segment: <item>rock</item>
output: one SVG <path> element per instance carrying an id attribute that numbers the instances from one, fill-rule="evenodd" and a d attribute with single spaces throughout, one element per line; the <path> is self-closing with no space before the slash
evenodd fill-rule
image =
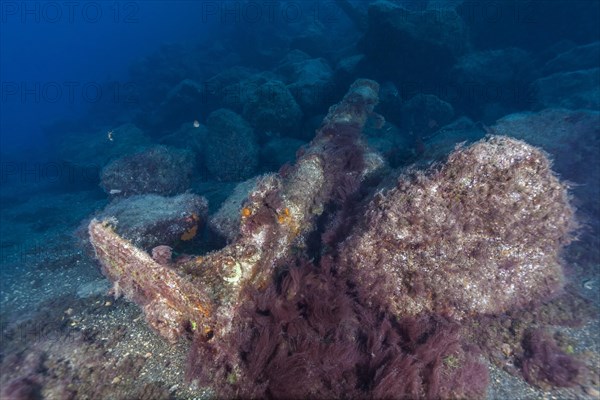
<path id="1" fill-rule="evenodd" d="M 351 56 L 345 57 L 339 60 L 335 67 L 334 74 L 334 78 L 336 87 L 345 87 L 352 82 L 353 77 L 357 76 L 360 69 L 361 63 L 363 63 L 365 59 L 365 54 L 357 54 Z"/>
<path id="2" fill-rule="evenodd" d="M 219 92 L 221 88 L 225 87 L 231 84 L 237 83 L 249 78 L 258 72 L 254 70 L 246 67 L 239 66 L 226 69 L 225 70 L 207 80 L 207 87 L 212 95 Z"/>
<path id="3" fill-rule="evenodd" d="M 403 99 L 397 86 L 392 81 L 387 81 L 382 83 L 380 91 L 380 102 L 378 106 L 378 113 L 385 116 L 386 120 L 394 123 L 399 126 L 402 122 L 401 108 Z"/>
<path id="4" fill-rule="evenodd" d="M 434 95 L 418 94 L 402 105 L 401 109 L 402 121 L 402 127 L 405 131 L 410 132 L 417 137 L 424 137 L 436 131 L 441 127 L 451 122 L 454 115 L 453 107 L 448 103 L 440 99 Z"/>
<path id="5" fill-rule="evenodd" d="M 253 95 L 244 106 L 243 111 L 243 115 L 258 132 L 263 135 L 267 132 L 275 132 L 289 136 L 298 131 L 299 125 L 302 118 L 302 112 L 296 101 L 291 93 L 281 81 L 270 81 L 257 88 Z"/>
<path id="6" fill-rule="evenodd" d="M 297 49 L 293 49 L 286 54 L 278 64 L 274 71 L 276 73 L 284 75 L 287 75 L 293 72 L 293 67 L 296 63 L 312 59 L 310 58 L 312 57 L 303 51 Z"/>
<path id="7" fill-rule="evenodd" d="M 528 52 L 515 47 L 483 51 L 467 54 L 459 58 L 451 73 L 456 89 L 453 100 L 453 104 L 467 111 L 469 115 L 478 117 L 485 120 L 492 121 L 516 109 L 530 108 L 533 101 L 529 89 L 531 82 L 536 76 L 533 60 Z"/>
<path id="8" fill-rule="evenodd" d="M 444 126 L 423 141 L 423 147 L 421 156 L 420 165 L 426 165 L 432 162 L 441 161 L 445 158 L 461 143 L 467 144 L 471 144 L 483 138 L 486 134 L 485 128 L 480 124 L 475 123 L 470 119 L 464 116 Z"/>
<path id="9" fill-rule="evenodd" d="M 550 168 L 550 162 L 542 151 L 515 139 L 496 136 L 452 153 L 444 165 L 434 167 L 427 172 L 400 177 L 396 186 L 388 191 L 376 194 L 364 214 L 365 218 L 339 249 L 341 272 L 357 283 L 357 291 L 367 297 L 369 304 L 381 304 L 398 316 L 417 315 L 429 312 L 443 314 L 458 319 L 475 314 L 496 314 L 556 295 L 565 283 L 559 255 L 563 246 L 571 240 L 571 233 L 575 226 L 566 186 L 558 180 Z"/>
<path id="10" fill-rule="evenodd" d="M 415 11 L 408 10 L 390 1 L 384 0 L 377 0 L 370 5 L 368 11 L 368 30 L 359 45 L 360 50 L 368 57 L 370 63 L 377 66 L 377 73 L 388 73 L 395 77 L 410 81 L 417 79 L 421 81 L 435 81 L 445 74 L 454 63 L 457 58 L 465 52 L 467 41 L 467 32 L 461 17 L 453 9 Z"/>
<path id="11" fill-rule="evenodd" d="M 136 246 L 150 252 L 155 246 L 164 245 L 175 247 L 181 243 L 194 239 L 202 227 L 206 223 L 208 206 L 205 198 L 192 194 L 183 194 L 173 197 L 166 197 L 150 194 L 133 196 L 125 199 L 118 199 L 113 201 L 103 210 L 96 217 L 101 219 L 115 221 L 115 231 Z"/>
<path id="12" fill-rule="evenodd" d="M 242 106 L 242 93 L 241 84 L 254 75 L 256 71 L 245 67 L 237 66 L 225 70 L 207 80 L 205 86 L 205 95 L 207 100 L 214 108 L 207 108 L 209 113 L 223 107 L 231 109 L 237 112 L 241 112 Z"/>
<path id="13" fill-rule="evenodd" d="M 208 227 L 215 233 L 229 243 L 233 242 L 239 234 L 242 205 L 257 184 L 259 178 L 255 177 L 240 183 L 235 188 L 233 192 L 224 202 L 216 213 L 209 218 Z"/>
<path id="14" fill-rule="evenodd" d="M 207 169 L 215 179 L 226 181 L 239 181 L 247 179 L 255 174 L 258 163 L 258 147 L 254 131 L 245 119 L 229 109 L 220 109 L 210 114 L 207 121 L 207 133 L 204 154 Z"/>
<path id="15" fill-rule="evenodd" d="M 387 161 L 392 168 L 396 168 L 414 158 L 414 137 L 410 136 L 391 123 L 387 121 L 382 127 L 378 128 L 374 126 L 367 126 L 364 133 L 367 138 L 367 142 L 369 147 L 381 154 Z"/>
<path id="16" fill-rule="evenodd" d="M 223 65 L 231 55 L 219 48 L 218 41 L 213 41 L 208 45 L 197 45 L 190 42 L 185 44 L 181 42 L 161 44 L 158 49 L 147 55 L 134 60 L 129 68 L 130 76 L 135 77 L 135 93 L 147 108 L 155 111 L 160 104 L 166 99 L 170 91 L 186 79 L 199 83 L 203 80 L 205 76 L 210 76 L 222 69 Z M 154 114 L 145 112 L 140 116 L 140 120 L 145 120 Z"/>
<path id="17" fill-rule="evenodd" d="M 120 158 L 112 162 L 103 169 L 101 175 L 101 187 L 110 195 L 116 197 L 125 197 L 138 194 L 151 194 L 172 195 L 183 192 L 190 187 L 192 174 L 195 164 L 195 157 L 191 151 L 171 148 L 164 146 L 155 146 L 142 152 Z"/>
<path id="18" fill-rule="evenodd" d="M 600 6 L 599 2 L 581 1 L 538 1 L 524 2 L 520 0 L 504 0 L 499 2 L 485 3 L 470 1 L 463 1 L 457 6 L 457 10 L 468 26 L 472 43 L 475 48 L 484 49 L 494 49 L 517 46 L 536 53 L 544 50 L 559 41 L 567 40 L 577 43 L 587 43 L 591 38 L 598 38 L 597 22 Z"/>
<path id="19" fill-rule="evenodd" d="M 205 96 L 205 89 L 202 84 L 190 79 L 185 79 L 179 83 L 169 91 L 166 98 L 160 106 L 157 115 L 157 125 L 162 129 L 172 129 L 178 127 L 183 123 L 201 119 L 202 115 L 201 113 L 205 107 L 207 100 Z"/>
<path id="20" fill-rule="evenodd" d="M 573 109 L 590 109 L 594 110 L 600 108 L 600 92 L 598 88 L 600 85 L 600 68 L 592 68 L 594 69 L 581 70 L 569 72 L 559 72 L 546 77 L 540 78 L 533 82 L 532 87 L 539 108 L 544 108 L 555 107 Z"/>
<path id="21" fill-rule="evenodd" d="M 564 72 L 591 69 L 597 67 L 600 62 L 600 41 L 588 44 L 574 47 L 557 55 L 546 63 L 543 69 L 544 74 L 547 75 L 558 72 Z"/>
<path id="22" fill-rule="evenodd" d="M 288 88 L 304 112 L 307 113 L 324 108 L 326 104 L 331 104 L 329 93 L 332 88 L 332 83 L 333 71 L 325 59 L 320 58 L 308 59 L 289 61 L 281 65 L 276 71 L 283 75 Z"/>
<path id="23" fill-rule="evenodd" d="M 247 78 L 237 82 L 232 83 L 224 87 L 222 91 L 222 107 L 230 109 L 238 113 L 242 113 L 245 105 L 254 98 L 256 92 L 259 87 L 273 79 L 280 79 L 276 75 L 267 71 L 251 75 Z"/>
<path id="24" fill-rule="evenodd" d="M 180 128 L 171 134 L 163 137 L 160 141 L 161 145 L 169 146 L 181 149 L 187 149 L 192 151 L 198 158 L 202 155 L 205 141 L 208 132 L 206 126 L 199 123 L 195 126 L 193 122 L 188 122 L 181 125 Z"/>
<path id="25" fill-rule="evenodd" d="M 533 75 L 533 61 L 529 53 L 519 48 L 513 47 L 508 48 L 469 53 L 462 56 L 458 59 L 453 71 L 457 81 L 463 84 L 470 83 L 474 83 L 484 85 L 486 84 L 505 85 L 515 81 L 520 82 L 526 82 L 530 80 Z"/>

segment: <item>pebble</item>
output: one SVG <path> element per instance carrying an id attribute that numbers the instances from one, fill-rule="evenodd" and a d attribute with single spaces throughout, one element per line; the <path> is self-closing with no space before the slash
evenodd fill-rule
<path id="1" fill-rule="evenodd" d="M 585 386 L 584 389 L 585 393 L 594 398 L 600 398 L 600 391 L 591 386 Z"/>
<path id="2" fill-rule="evenodd" d="M 501 346 L 501 349 L 505 356 L 509 357 L 512 353 L 512 350 L 509 344 L 505 343 L 504 342 Z"/>

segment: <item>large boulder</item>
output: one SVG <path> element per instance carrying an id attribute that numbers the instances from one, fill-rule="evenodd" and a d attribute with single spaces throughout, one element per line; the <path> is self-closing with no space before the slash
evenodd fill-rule
<path id="1" fill-rule="evenodd" d="M 360 49 L 377 69 L 377 73 L 411 81 L 415 79 L 424 81 L 431 80 L 435 81 L 445 74 L 454 63 L 458 57 L 466 51 L 467 42 L 467 32 L 461 17 L 452 9 L 416 11 L 408 10 L 390 1 L 384 0 L 377 0 L 370 5 L 368 11 L 368 30 L 360 43 Z"/>
<path id="2" fill-rule="evenodd" d="M 403 316 L 434 312 L 460 319 L 472 314 L 496 314 L 556 295 L 562 287 L 564 278 L 559 251 L 570 241 L 575 225 L 566 186 L 557 179 L 544 152 L 518 140 L 497 136 L 453 152 L 443 166 L 399 178 L 395 187 L 374 197 L 364 214 L 365 218 L 339 249 L 340 267 L 357 283 L 358 289 L 373 304 L 382 304 L 396 315 Z"/>
<path id="3" fill-rule="evenodd" d="M 576 46 L 558 54 L 546 63 L 543 69 L 543 73 L 548 74 L 559 72 L 573 71 L 585 69 L 589 69 L 597 67 L 600 61 L 600 42 L 596 42 L 585 45 Z"/>
<path id="4" fill-rule="evenodd" d="M 225 181 L 241 181 L 254 175 L 258 164 L 258 145 L 254 131 L 245 119 L 231 110 L 225 109 L 219 109 L 210 114 L 207 121 L 207 132 L 204 153 L 207 169 L 215 179 Z"/>
<path id="5" fill-rule="evenodd" d="M 172 195 L 184 192 L 190 187 L 192 175 L 195 164 L 195 156 L 191 151 L 163 146 L 155 146 L 144 151 L 120 158 L 110 163 L 101 172 L 101 186 L 109 195 L 117 197 L 125 197 L 138 194 L 149 194 Z"/>
<path id="6" fill-rule="evenodd" d="M 185 193 L 174 197 L 166 197 L 152 194 L 131 196 L 125 199 L 116 199 L 103 209 L 96 218 L 113 221 L 116 232 L 136 246 L 150 252 L 154 247 L 162 245 L 174 247 L 181 243 L 194 239 L 206 222 L 208 206 L 205 199 L 197 195 Z"/>
<path id="7" fill-rule="evenodd" d="M 454 115 L 454 109 L 450 104 L 431 94 L 417 94 L 406 102 L 401 106 L 402 128 L 413 135 L 420 138 L 424 137 L 438 130 L 443 126 L 451 122 Z"/>
<path id="8" fill-rule="evenodd" d="M 469 53 L 460 57 L 452 70 L 453 82 L 456 88 L 456 92 L 452 101 L 468 111 L 468 115 L 475 115 L 492 120 L 516 109 L 530 109 L 533 100 L 530 94 L 529 87 L 535 76 L 534 60 L 528 52 L 516 47 L 506 48 Z"/>
<path id="9" fill-rule="evenodd" d="M 233 242 L 238 236 L 240 232 L 240 224 L 242 216 L 242 211 L 243 203 L 247 200 L 248 196 L 254 189 L 260 177 L 255 177 L 237 184 L 230 196 L 222 203 L 218 211 L 209 217 L 208 225 L 209 229 L 219 237 L 223 239 L 228 243 Z"/>
<path id="10" fill-rule="evenodd" d="M 600 108 L 600 79 L 600 67 L 590 69 L 566 72 L 560 72 L 538 79 L 533 82 L 532 86 L 537 102 L 538 108 L 547 108 L 552 107 L 574 109 L 588 109 L 595 110 Z"/>
<path id="11" fill-rule="evenodd" d="M 262 136 L 268 132 L 275 132 L 281 134 L 288 134 L 298 131 L 299 125 L 303 115 L 299 106 L 292 94 L 283 82 L 274 80 L 260 85 L 249 100 L 243 107 L 243 116 Z"/>
<path id="12" fill-rule="evenodd" d="M 295 52 L 278 67 L 276 71 L 284 76 L 288 88 L 304 112 L 309 113 L 317 110 L 322 111 L 326 104 L 330 104 L 329 94 L 333 87 L 333 71 L 325 59 L 321 58 L 305 59 L 297 59 L 302 57 L 302 52 Z"/>

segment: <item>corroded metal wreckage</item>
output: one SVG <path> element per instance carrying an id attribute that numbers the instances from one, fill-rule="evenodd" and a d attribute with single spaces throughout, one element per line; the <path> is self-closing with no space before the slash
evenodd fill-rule
<path id="1" fill-rule="evenodd" d="M 500 136 L 492 136 L 468 147 L 457 147 L 443 164 L 434 165 L 425 171 L 408 171 L 399 177 L 395 186 L 375 193 L 356 218 L 347 225 L 332 244 L 331 258 L 341 279 L 346 279 L 359 288 L 366 305 L 391 311 L 397 317 L 432 313 L 458 319 L 473 315 L 496 314 L 550 298 L 560 292 L 564 284 L 561 251 L 573 238 L 572 232 L 577 228 L 566 185 L 553 173 L 549 159 L 543 151 L 518 140 Z M 223 249 L 181 262 L 171 263 L 168 248 L 156 253 L 155 259 L 116 234 L 109 222 L 93 220 L 89 226 L 90 237 L 106 276 L 113 281 L 115 294 L 123 294 L 143 308 L 148 322 L 159 334 L 174 342 L 186 332 L 224 339 L 232 330 L 233 321 L 250 290 L 259 291 L 270 284 L 278 267 L 304 251 L 317 227 L 317 218 L 333 205 L 341 209 L 369 176 L 382 169 L 383 160 L 369 151 L 360 136 L 369 115 L 382 122 L 373 110 L 378 100 L 378 84 L 369 80 L 357 80 L 339 104 L 332 107 L 310 145 L 300 152 L 295 165 L 261 178 L 250 193 L 239 215 L 240 227 L 237 239 Z"/>
<path id="2" fill-rule="evenodd" d="M 220 337 L 228 333 L 236 308 L 245 287 L 262 288 L 271 280 L 278 261 L 289 255 L 293 248 L 302 248 L 307 237 L 314 229 L 316 220 L 323 212 L 326 203 L 350 180 L 359 181 L 383 164 L 383 160 L 375 155 L 364 155 L 367 150 L 360 137 L 363 128 L 378 101 L 379 86 L 376 82 L 362 79 L 355 82 L 339 104 L 332 106 L 312 142 L 298 157 L 295 165 L 279 173 L 263 176 L 249 196 L 240 216 L 240 234 L 236 240 L 222 249 L 190 260 L 177 266 L 160 264 L 145 252 L 134 246 L 115 232 L 110 221 L 93 220 L 88 227 L 90 239 L 105 275 L 113 282 L 115 295 L 123 295 L 142 307 L 149 325 L 165 338 L 174 342 L 185 332 Z M 335 165 L 344 159 L 343 148 L 362 153 L 364 162 L 348 166 Z"/>

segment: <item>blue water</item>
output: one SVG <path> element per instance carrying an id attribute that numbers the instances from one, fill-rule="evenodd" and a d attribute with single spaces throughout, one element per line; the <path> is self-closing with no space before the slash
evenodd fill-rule
<path id="1" fill-rule="evenodd" d="M 22 144 L 43 141 L 42 126 L 50 121 L 64 119 L 76 119 L 92 104 L 114 94 L 98 90 L 98 86 L 105 82 L 115 80 L 124 86 L 129 79 L 128 68 L 133 61 L 154 51 L 161 43 L 198 41 L 205 37 L 211 28 L 209 22 L 199 25 L 197 17 L 202 7 L 201 3 L 191 2 L 94 2 L 76 3 L 44 2 L 9 2 L 3 2 L 1 31 L 2 49 L 2 145 L 4 149 Z"/>
<path id="2" fill-rule="evenodd" d="M 15 354 L 43 352 L 48 360 L 43 368 L 60 370 L 44 340 L 69 336 L 65 326 L 51 324 L 26 345 L 14 339 L 14 330 L 43 319 L 59 321 L 82 312 L 82 331 L 93 325 L 94 304 L 112 304 L 103 317 L 124 321 L 141 316 L 139 309 L 124 301 L 115 305 L 106 293 L 111 284 L 102 276 L 84 231 L 90 218 L 131 195 L 155 194 L 168 197 L 190 192 L 208 199 L 207 218 L 213 216 L 239 183 L 294 162 L 296 151 L 309 143 L 329 107 L 338 102 L 357 78 L 369 78 L 380 83 L 380 103 L 375 111 L 387 121 L 382 129 L 372 120 L 363 133 L 366 141 L 396 174 L 413 164 L 423 168 L 447 155 L 457 143 L 478 141 L 490 132 L 510 135 L 544 149 L 554 161 L 554 169 L 560 178 L 573 183 L 571 192 L 581 226 L 578 242 L 564 250 L 566 285 L 573 294 L 597 307 L 600 303 L 600 206 L 600 24 L 600 2 L 589 0 L 492 1 L 450 0 L 299 0 L 147 1 L 2 1 L 0 5 L 0 323 L 3 331 L 0 353 L 0 395 L 10 398 L 52 398 L 59 392 L 54 383 L 77 375 L 69 371 L 54 379 L 47 373 L 15 373 Z M 222 247 L 236 236 L 204 223 L 192 241 L 174 243 L 176 254 L 199 254 Z M 72 398 L 90 398 L 89 393 L 117 398 L 134 398 L 135 382 L 119 391 L 82 389 Z M 578 392 L 557 392 L 561 396 L 595 397 L 599 383 L 590 379 L 577 382 Z M 188 382 L 175 373 L 164 380 L 183 389 L 170 391 L 171 398 L 194 398 Z M 510 392 L 517 398 L 525 398 L 531 387 L 516 377 L 517 384 L 508 392 L 490 388 L 487 398 Z M 596 346 L 586 361 L 597 375 L 597 336 L 587 337 L 577 352 Z M 32 384 L 3 389 L 26 378 Z M 597 317 L 586 317 L 587 328 L 598 323 Z M 132 161 L 131 156 L 146 151 L 141 161 Z M 159 379 L 151 371 L 143 384 Z M 48 312 L 64 302 L 65 310 Z M 148 330 L 146 340 L 159 340 Z M 167 343 L 155 347 L 169 353 Z"/>

